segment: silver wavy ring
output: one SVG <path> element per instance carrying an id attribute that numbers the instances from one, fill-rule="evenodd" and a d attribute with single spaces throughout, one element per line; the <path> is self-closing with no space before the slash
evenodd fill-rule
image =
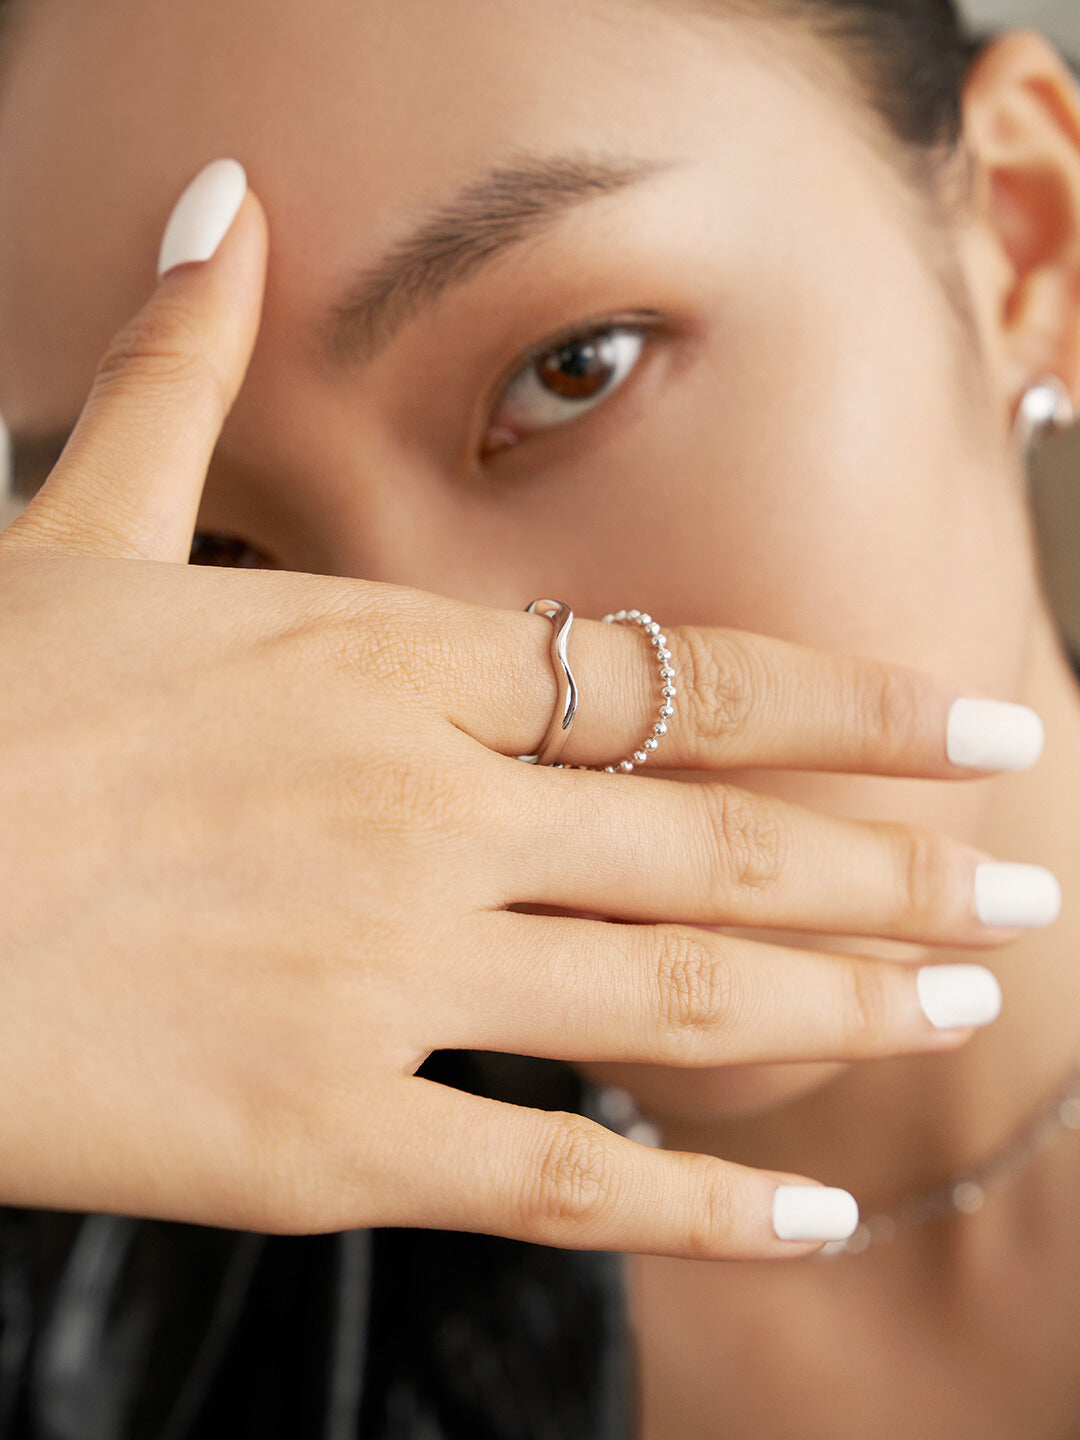
<path id="1" fill-rule="evenodd" d="M 578 699 L 577 686 L 567 659 L 567 644 L 574 617 L 572 609 L 563 603 L 549 599 L 537 599 L 526 607 L 527 612 L 540 614 L 552 621 L 551 651 L 558 687 L 558 697 L 551 720 L 537 753 L 532 755 L 521 755 L 516 758 L 526 763 L 540 765 L 553 765 L 563 751 L 576 715 Z"/>

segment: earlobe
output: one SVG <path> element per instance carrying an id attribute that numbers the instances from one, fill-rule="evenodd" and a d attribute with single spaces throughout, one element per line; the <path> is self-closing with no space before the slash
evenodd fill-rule
<path id="1" fill-rule="evenodd" d="M 995 265 L 997 348 L 1006 365 L 1005 384 L 1015 407 L 1032 384 L 1045 374 L 1060 376 L 1075 400 L 1080 398 L 1080 88 L 1064 61 L 1043 37 L 1032 32 L 1014 32 L 991 44 L 971 69 L 964 95 L 965 144 L 974 170 L 975 219 L 989 234 Z"/>

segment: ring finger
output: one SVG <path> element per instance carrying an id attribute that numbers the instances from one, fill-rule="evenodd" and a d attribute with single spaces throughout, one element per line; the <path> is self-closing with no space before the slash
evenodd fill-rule
<path id="1" fill-rule="evenodd" d="M 454 982 L 430 1013 L 439 1013 L 442 1029 L 424 1040 L 436 1047 L 505 1050 L 567 1061 L 623 1061 L 679 1066 L 859 1059 L 950 1050 L 999 1014 L 1002 993 L 992 972 L 978 965 L 912 966 L 864 957 L 789 949 L 685 926 L 639 926 L 504 912 L 492 917 L 474 947 L 479 962 L 454 970 Z"/>

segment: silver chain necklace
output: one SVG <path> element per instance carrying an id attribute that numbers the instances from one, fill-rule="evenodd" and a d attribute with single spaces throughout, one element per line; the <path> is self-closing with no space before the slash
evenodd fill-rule
<path id="1" fill-rule="evenodd" d="M 904 1232 L 934 1220 L 956 1215 L 973 1215 L 983 1208 L 987 1192 L 1014 1175 L 1067 1131 L 1080 1132 L 1080 1060 L 1063 1085 L 1041 1111 L 978 1166 L 957 1173 L 940 1187 L 906 1196 L 888 1208 L 876 1211 L 862 1220 L 849 1240 L 827 1243 L 815 1258 L 829 1258 L 844 1254 L 860 1254 L 876 1245 L 891 1243 Z M 659 1129 L 641 1117 L 630 1094 L 619 1087 L 605 1087 L 598 1092 L 598 1119 L 607 1126 L 641 1143 L 660 1146 Z"/>
<path id="2" fill-rule="evenodd" d="M 875 1245 L 891 1243 L 906 1231 L 943 1217 L 976 1214 L 984 1205 L 987 1192 L 1007 1180 L 1048 1148 L 1066 1131 L 1080 1131 L 1080 1065 L 1079 1061 L 1064 1084 L 1038 1113 L 979 1166 L 959 1172 L 939 1187 L 907 1196 L 889 1207 L 866 1216 L 849 1239 L 825 1245 L 818 1258 L 847 1254 L 860 1254 Z"/>

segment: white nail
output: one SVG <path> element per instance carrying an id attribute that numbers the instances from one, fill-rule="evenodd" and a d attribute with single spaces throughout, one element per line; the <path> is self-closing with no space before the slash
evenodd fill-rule
<path id="1" fill-rule="evenodd" d="M 984 1026 L 994 1021 L 1001 1012 L 1002 994 L 999 982 L 993 972 L 982 966 L 965 964 L 925 966 L 919 970 L 916 981 L 919 1000 L 926 1017 L 936 1029 L 946 1030 Z"/>
<path id="2" fill-rule="evenodd" d="M 1062 901 L 1061 888 L 1056 876 L 1048 870 L 1034 865 L 1003 863 L 982 863 L 975 870 L 975 906 L 978 917 L 986 926 L 1029 928 L 1049 925 L 1059 917 Z"/>
<path id="3" fill-rule="evenodd" d="M 165 228 L 158 260 L 159 278 L 178 265 L 206 261 L 212 257 L 234 221 L 247 191 L 247 178 L 243 167 L 236 160 L 220 159 L 208 164 L 187 187 L 176 204 Z"/>
<path id="4" fill-rule="evenodd" d="M 850 1237 L 857 1227 L 859 1216 L 857 1203 L 852 1195 L 844 1190 L 830 1187 L 789 1185 L 778 1187 L 775 1192 L 773 1206 L 773 1228 L 777 1239 L 794 1241 L 821 1242 L 844 1240 Z"/>
<path id="5" fill-rule="evenodd" d="M 947 726 L 947 754 L 951 763 L 961 767 L 991 771 L 1016 771 L 1028 769 L 1036 763 L 1043 751 L 1044 729 L 1040 716 L 1026 706 L 993 700 L 965 698 L 956 701 L 950 709 Z"/>

